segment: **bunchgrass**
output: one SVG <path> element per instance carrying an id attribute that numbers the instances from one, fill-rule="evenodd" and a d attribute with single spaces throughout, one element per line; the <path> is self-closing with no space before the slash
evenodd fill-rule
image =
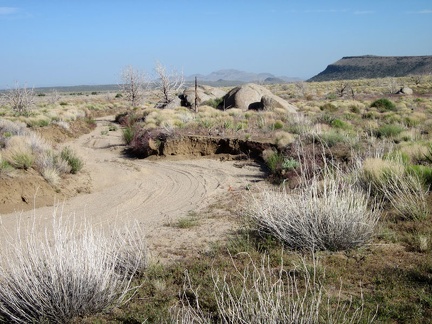
<path id="1" fill-rule="evenodd" d="M 353 249 L 366 244 L 373 236 L 379 217 L 379 209 L 377 205 L 370 209 L 369 204 L 373 204 L 368 195 L 353 183 L 348 182 L 342 174 L 329 174 L 320 179 L 317 174 L 303 186 L 292 192 L 272 190 L 264 190 L 258 194 L 250 197 L 247 204 L 246 212 L 257 228 L 259 232 L 266 233 L 277 238 L 288 247 L 295 250 L 329 250 L 333 251 Z"/>
<path id="2" fill-rule="evenodd" d="M 22 224 L 11 237 L 10 241 L 1 247 L 0 286 L 0 315 L 4 321 L 19 323 L 68 323 L 74 319 L 99 312 L 120 304 L 131 296 L 136 289 L 131 283 L 133 278 L 146 267 L 147 263 L 145 242 L 139 226 L 135 224 L 131 227 L 125 226 L 118 229 L 106 230 L 91 225 L 84 221 L 79 224 L 54 214 L 52 226 L 46 228 L 36 225 Z"/>
<path id="3" fill-rule="evenodd" d="M 70 147 L 64 147 L 60 154 L 60 157 L 68 163 L 71 169 L 70 173 L 74 174 L 78 172 L 83 168 L 84 164 L 83 162 Z"/>

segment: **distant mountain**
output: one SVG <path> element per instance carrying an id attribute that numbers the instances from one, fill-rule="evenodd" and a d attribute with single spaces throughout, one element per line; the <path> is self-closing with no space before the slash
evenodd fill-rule
<path id="1" fill-rule="evenodd" d="M 210 83 L 219 82 L 235 82 L 244 83 L 251 82 L 274 83 L 279 83 L 300 81 L 300 78 L 280 76 L 277 77 L 270 73 L 254 73 L 248 72 L 232 69 L 224 69 L 215 71 L 207 75 L 197 74 L 191 75 L 186 77 L 186 81 L 194 81 L 196 75 L 199 82 L 212 82 Z"/>
<path id="2" fill-rule="evenodd" d="M 344 57 L 336 62 L 327 66 L 327 68 L 322 72 L 307 81 L 320 81 L 345 80 L 367 78 L 400 77 L 410 75 L 429 74 L 432 70 L 432 56 L 380 56 L 367 55 L 363 56 L 356 56 Z"/>

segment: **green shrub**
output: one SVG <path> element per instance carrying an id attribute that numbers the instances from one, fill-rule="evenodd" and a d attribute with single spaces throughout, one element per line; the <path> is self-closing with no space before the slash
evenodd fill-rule
<path id="1" fill-rule="evenodd" d="M 267 150 L 263 152 L 263 157 L 265 162 L 271 173 L 275 173 L 282 168 L 281 167 L 281 166 L 285 159 L 283 155 L 277 152 L 269 150 Z"/>
<path id="2" fill-rule="evenodd" d="M 67 162 L 71 168 L 71 173 L 74 174 L 81 170 L 84 164 L 83 163 L 81 159 L 77 157 L 75 153 L 71 148 L 67 147 L 65 147 L 61 152 L 61 158 Z"/>
<path id="3" fill-rule="evenodd" d="M 342 143 L 346 142 L 347 138 L 342 134 L 336 131 L 330 131 L 323 133 L 320 135 L 316 135 L 313 140 L 317 140 L 322 143 L 329 147 L 332 147 L 338 144 L 338 143 Z"/>
<path id="4" fill-rule="evenodd" d="M 273 128 L 276 130 L 282 129 L 284 127 L 284 123 L 282 121 L 278 120 L 273 124 Z"/>
<path id="5" fill-rule="evenodd" d="M 381 138 L 390 138 L 395 137 L 404 131 L 404 127 L 400 125 L 396 124 L 387 124 L 380 126 L 375 132 L 375 136 Z"/>
<path id="6" fill-rule="evenodd" d="M 206 105 L 215 108 L 217 108 L 223 103 L 224 99 L 222 98 L 217 98 L 213 99 L 210 99 L 202 103 L 202 105 Z"/>
<path id="7" fill-rule="evenodd" d="M 331 126 L 338 129 L 348 129 L 350 128 L 348 123 L 345 122 L 339 119 L 335 119 L 331 122 Z"/>
<path id="8" fill-rule="evenodd" d="M 327 103 L 325 104 L 321 106 L 320 105 L 320 110 L 322 111 L 331 112 L 335 112 L 337 111 L 337 107 L 334 105 L 330 103 Z"/>
<path id="9" fill-rule="evenodd" d="M 393 102 L 388 99 L 384 98 L 380 98 L 382 99 L 375 100 L 375 101 L 371 103 L 370 107 L 374 107 L 378 109 L 378 110 L 382 112 L 389 111 L 394 111 L 396 110 L 396 106 Z"/>
<path id="10" fill-rule="evenodd" d="M 285 158 L 282 163 L 282 169 L 286 170 L 290 170 L 298 168 L 300 165 L 300 163 L 296 160 L 292 158 Z"/>
<path id="11" fill-rule="evenodd" d="M 132 141 L 134 137 L 135 133 L 135 128 L 131 126 L 128 126 L 124 128 L 123 127 L 122 134 L 123 139 L 128 146 Z"/>
<path id="12" fill-rule="evenodd" d="M 430 166 L 418 165 L 411 165 L 407 166 L 407 172 L 416 175 L 427 189 L 430 190 L 432 185 L 432 169 Z"/>

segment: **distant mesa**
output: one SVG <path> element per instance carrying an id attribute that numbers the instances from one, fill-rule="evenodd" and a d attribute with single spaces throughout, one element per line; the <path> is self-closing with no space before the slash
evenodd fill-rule
<path id="1" fill-rule="evenodd" d="M 270 73 L 255 73 L 242 71 L 234 69 L 222 69 L 211 73 L 206 75 L 198 74 L 194 74 L 186 77 L 186 81 L 191 82 L 197 77 L 199 83 L 202 84 L 218 85 L 219 84 L 224 85 L 224 83 L 232 85 L 234 84 L 253 83 L 281 83 L 294 82 L 301 81 L 301 79 L 296 77 L 276 76 Z"/>
<path id="2" fill-rule="evenodd" d="M 432 56 L 383 56 L 366 55 L 362 56 L 352 56 L 344 57 L 336 62 L 327 66 L 325 70 L 306 81 L 314 82 L 325 81 L 362 79 L 371 78 L 398 77 L 413 75 L 421 75 L 430 74 L 432 70 Z"/>

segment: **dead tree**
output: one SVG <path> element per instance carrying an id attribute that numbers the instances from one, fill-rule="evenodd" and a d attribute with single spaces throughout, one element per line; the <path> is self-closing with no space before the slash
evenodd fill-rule
<path id="1" fill-rule="evenodd" d="M 198 113 L 198 98 L 197 83 L 197 78 L 195 75 L 195 95 L 194 102 L 195 108 L 195 112 Z"/>
<path id="2" fill-rule="evenodd" d="M 157 94 L 159 98 L 158 107 L 164 108 L 171 103 L 175 99 L 178 92 L 183 87 L 185 82 L 184 79 L 183 74 L 175 70 L 168 72 L 165 67 L 165 66 L 158 62 L 157 61 L 155 69 L 156 74 L 155 87 Z"/>
<path id="3" fill-rule="evenodd" d="M 3 104 L 11 107 L 13 111 L 19 115 L 24 115 L 28 114 L 34 105 L 35 97 L 34 88 L 27 88 L 26 86 L 20 87 L 18 82 L 16 82 L 15 87 L 8 90 L 2 94 L 0 98 L 0 102 Z"/>
<path id="4" fill-rule="evenodd" d="M 354 100 L 355 96 L 354 91 L 351 85 L 347 82 L 344 82 L 340 84 L 337 90 L 337 92 L 339 97 L 343 97 L 346 95 L 350 95 Z"/>
<path id="5" fill-rule="evenodd" d="M 121 90 L 124 94 L 126 99 L 130 102 L 132 107 L 136 107 L 141 103 L 145 96 L 147 81 L 146 83 L 146 78 L 144 73 L 136 69 L 131 66 L 127 66 L 122 70 L 121 77 L 122 82 L 120 85 Z"/>

